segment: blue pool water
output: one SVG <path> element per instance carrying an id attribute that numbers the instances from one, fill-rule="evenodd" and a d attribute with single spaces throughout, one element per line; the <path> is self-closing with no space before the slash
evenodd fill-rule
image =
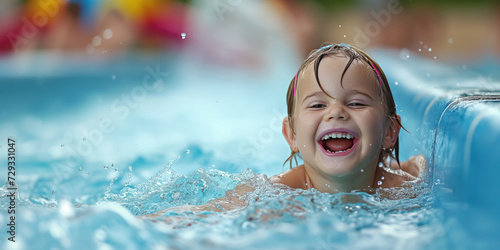
<path id="1" fill-rule="evenodd" d="M 343 203 L 341 194 L 324 194 L 313 191 L 283 190 L 271 185 L 266 178 L 280 172 L 289 153 L 281 132 L 281 120 L 285 115 L 285 90 L 298 65 L 297 57 L 272 59 L 268 68 L 250 70 L 243 67 L 224 68 L 200 63 L 183 54 L 166 54 L 159 57 L 131 55 L 113 59 L 74 62 L 70 57 L 40 54 L 27 60 L 21 58 L 0 60 L 1 91 L 0 158 L 6 167 L 7 138 L 16 139 L 17 164 L 16 173 L 18 188 L 16 215 L 16 243 L 9 242 L 6 229 L 9 202 L 7 184 L 1 187 L 0 223 L 3 231 L 0 243 L 2 249 L 253 249 L 261 248 L 284 249 L 331 249 L 350 247 L 357 249 L 448 249 L 491 248 L 498 244 L 499 218 L 500 201 L 493 198 L 498 190 L 500 131 L 500 85 L 493 80 L 485 80 L 472 72 L 415 57 L 402 58 L 399 52 L 379 50 L 372 53 L 386 71 L 404 125 L 411 133 L 401 133 L 401 157 L 404 161 L 414 154 L 425 154 L 429 164 L 424 183 L 392 193 L 419 194 L 415 199 L 386 200 L 378 194 L 348 194 L 361 198 L 365 203 Z M 248 208 L 220 213 L 170 213 L 165 216 L 167 222 L 153 222 L 140 216 L 177 206 L 203 204 L 233 188 L 241 181 L 252 183 L 257 189 L 250 194 Z M 2 182 L 6 181 L 6 168 L 1 170 Z"/>

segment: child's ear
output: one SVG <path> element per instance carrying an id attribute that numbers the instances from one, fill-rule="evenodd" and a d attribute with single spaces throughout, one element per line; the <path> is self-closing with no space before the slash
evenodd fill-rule
<path id="1" fill-rule="evenodd" d="M 295 152 L 298 152 L 298 148 L 296 144 L 295 135 L 294 136 L 292 125 L 288 116 L 287 116 L 283 119 L 282 128 L 282 132 L 286 140 L 289 145 L 291 150 Z"/>
<path id="2" fill-rule="evenodd" d="M 388 149 L 394 147 L 394 145 L 395 145 L 401 128 L 400 123 L 401 125 L 401 119 L 399 115 L 396 115 L 396 119 L 393 118 L 389 120 L 386 134 L 384 138 L 383 145 L 383 147 Z"/>

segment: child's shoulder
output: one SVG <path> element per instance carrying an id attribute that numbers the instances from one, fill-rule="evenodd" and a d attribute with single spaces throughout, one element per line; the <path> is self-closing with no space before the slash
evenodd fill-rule
<path id="1" fill-rule="evenodd" d="M 270 178 L 271 183 L 278 183 L 283 184 L 289 187 L 294 188 L 309 189 L 308 184 L 306 176 L 307 176 L 305 170 L 304 165 L 300 165 L 292 168 L 282 173 L 275 175 Z"/>

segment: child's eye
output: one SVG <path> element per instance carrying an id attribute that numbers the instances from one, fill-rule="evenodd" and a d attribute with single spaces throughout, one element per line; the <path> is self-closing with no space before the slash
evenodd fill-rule
<path id="1" fill-rule="evenodd" d="M 309 108 L 318 109 L 319 108 L 323 108 L 327 106 L 323 104 L 313 104 L 309 106 Z"/>
<path id="2" fill-rule="evenodd" d="M 363 103 L 357 102 L 351 102 L 347 105 L 350 107 L 362 107 L 367 106 Z"/>

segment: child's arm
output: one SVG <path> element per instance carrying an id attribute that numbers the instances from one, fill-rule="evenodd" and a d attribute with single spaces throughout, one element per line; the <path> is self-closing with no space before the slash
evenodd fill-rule
<path id="1" fill-rule="evenodd" d="M 246 194 L 254 190 L 254 188 L 247 184 L 240 184 L 232 190 L 226 191 L 225 196 L 212 201 L 210 201 L 203 205 L 189 205 L 177 207 L 170 208 L 153 214 L 145 215 L 145 217 L 150 218 L 158 218 L 168 212 L 177 212 L 181 213 L 189 211 L 194 212 L 210 211 L 219 212 L 232 210 L 243 207 L 247 205 L 245 197 Z M 166 220 L 176 220 L 176 218 L 171 218 L 165 217 Z"/>

